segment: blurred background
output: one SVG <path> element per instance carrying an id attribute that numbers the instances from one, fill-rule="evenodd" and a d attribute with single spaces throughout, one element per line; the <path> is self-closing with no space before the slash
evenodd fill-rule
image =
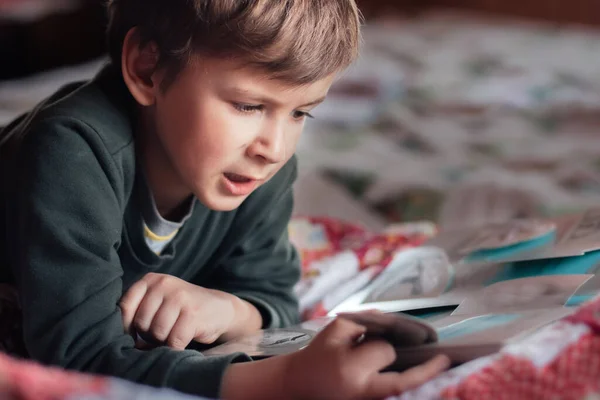
<path id="1" fill-rule="evenodd" d="M 445 229 L 513 218 L 562 214 L 600 204 L 600 0 L 365 0 L 358 2 L 367 20 L 361 59 L 333 86 L 329 100 L 315 112 L 316 119 L 309 121 L 298 149 L 301 171 L 296 190 L 296 214 L 331 216 L 362 224 L 376 231 L 391 223 L 424 220 L 437 222 Z M 103 0 L 0 0 L 0 127 L 69 81 L 91 78 L 106 61 L 104 42 L 105 14 Z"/>

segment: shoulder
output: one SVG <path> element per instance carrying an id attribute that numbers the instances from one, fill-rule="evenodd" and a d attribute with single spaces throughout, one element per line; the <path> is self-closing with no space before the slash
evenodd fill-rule
<path id="1" fill-rule="evenodd" d="M 66 86 L 40 104 L 32 111 L 7 127 L 8 133 L 3 133 L 7 145 L 3 147 L 2 152 L 8 151 L 13 153 L 11 164 L 18 168 L 39 172 L 31 176 L 32 180 L 45 169 L 43 165 L 51 165 L 64 168 L 62 179 L 72 180 L 93 168 L 107 177 L 117 192 L 130 191 L 135 174 L 135 154 L 133 140 L 132 123 L 126 97 L 119 92 L 118 82 L 101 75 L 92 81 L 74 83 Z"/>
<path id="2" fill-rule="evenodd" d="M 79 162 L 101 168 L 116 184 L 116 180 L 132 181 L 135 173 L 135 149 L 133 136 L 132 105 L 127 91 L 117 77 L 104 70 L 94 79 L 87 82 L 78 82 L 67 85 L 41 103 L 37 107 L 8 126 L 2 134 L 7 144 L 2 151 L 13 151 L 17 158 L 17 163 L 41 163 L 52 160 L 75 165 Z"/>
<path id="3" fill-rule="evenodd" d="M 103 145 L 108 153 L 115 154 L 129 147 L 133 147 L 133 134 L 132 127 L 134 123 L 132 119 L 131 102 L 129 94 L 119 76 L 112 69 L 107 67 L 94 79 L 90 81 L 72 84 L 62 89 L 39 106 L 32 114 L 30 120 L 30 128 L 34 130 L 39 125 L 65 124 L 86 135 L 93 135 L 97 141 Z"/>

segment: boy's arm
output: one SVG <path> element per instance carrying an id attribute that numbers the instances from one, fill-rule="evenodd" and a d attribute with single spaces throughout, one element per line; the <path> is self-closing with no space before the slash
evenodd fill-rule
<path id="1" fill-rule="evenodd" d="M 268 191 L 255 198 L 246 199 L 248 208 L 239 210 L 242 216 L 253 215 L 263 215 L 262 220 L 244 227 L 242 222 L 236 228 L 250 230 L 243 240 L 217 268 L 215 277 L 210 283 L 210 288 L 231 293 L 255 306 L 261 314 L 264 328 L 288 326 L 299 322 L 299 312 L 297 299 L 292 289 L 300 278 L 300 262 L 298 253 L 288 239 L 288 228 L 293 206 L 293 195 L 291 186 L 296 176 L 296 162 L 293 158 L 272 180 L 271 187 L 283 186 L 277 197 L 271 198 Z M 241 221 L 248 221 L 246 216 Z"/>
<path id="2" fill-rule="evenodd" d="M 9 248 L 11 266 L 19 288 L 24 320 L 24 337 L 28 351 L 35 360 L 68 368 L 115 376 L 155 386 L 168 386 L 181 391 L 213 397 L 218 394 L 222 375 L 231 362 L 249 359 L 245 355 L 237 354 L 225 357 L 207 358 L 194 351 L 177 351 L 164 347 L 147 351 L 135 350 L 133 338 L 125 333 L 118 303 L 122 294 L 122 269 L 117 249 L 121 245 L 122 217 L 126 198 L 121 171 L 95 131 L 78 121 L 64 118 L 54 118 L 38 124 L 28 136 L 20 152 L 19 197 L 11 202 L 11 225 L 14 231 Z"/>

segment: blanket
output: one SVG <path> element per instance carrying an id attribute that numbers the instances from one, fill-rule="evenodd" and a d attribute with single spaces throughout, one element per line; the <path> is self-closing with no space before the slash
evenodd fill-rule
<path id="1" fill-rule="evenodd" d="M 302 263 L 302 272 L 301 279 L 295 289 L 299 300 L 302 319 L 307 320 L 325 316 L 336 306 L 367 284 L 383 271 L 395 254 L 403 250 L 420 245 L 437 233 L 437 227 L 432 223 L 425 222 L 408 224 L 394 224 L 379 232 L 369 230 L 361 225 L 346 222 L 342 220 L 325 217 L 294 217 L 289 226 L 289 236 L 291 241 L 299 251 Z"/>

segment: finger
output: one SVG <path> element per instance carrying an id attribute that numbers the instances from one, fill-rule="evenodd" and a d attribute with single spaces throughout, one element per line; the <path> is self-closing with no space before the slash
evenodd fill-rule
<path id="1" fill-rule="evenodd" d="M 365 334 L 366 330 L 364 326 L 355 323 L 342 317 L 338 317 L 326 326 L 314 339 L 315 342 L 323 342 L 321 344 L 338 346 L 340 345 L 349 347 L 355 345 L 359 338 Z"/>
<path id="2" fill-rule="evenodd" d="M 203 324 L 202 326 L 198 326 L 196 322 L 195 327 L 195 331 L 193 339 L 195 341 L 204 344 L 211 344 L 217 341 L 222 333 L 217 329 L 215 325 L 211 325 Z"/>
<path id="3" fill-rule="evenodd" d="M 121 310 L 124 328 L 125 332 L 134 335 L 132 324 L 137 310 L 145 295 L 148 289 L 147 282 L 140 280 L 132 285 L 122 297 L 119 304 Z"/>
<path id="4" fill-rule="evenodd" d="M 368 340 L 352 349 L 352 354 L 357 358 L 357 362 L 366 369 L 374 371 L 379 371 L 391 365 L 396 359 L 396 352 L 393 346 L 389 343 L 382 340 Z"/>
<path id="5" fill-rule="evenodd" d="M 344 317 L 349 316 L 350 320 L 352 317 L 352 315 L 359 314 L 357 315 L 364 314 L 368 315 L 373 314 L 384 314 L 384 312 L 378 309 L 374 308 L 369 308 L 371 309 L 366 309 L 354 312 L 341 312 L 336 315 L 339 317 Z"/>
<path id="6" fill-rule="evenodd" d="M 189 313 L 182 311 L 178 316 L 178 317 L 172 328 L 170 333 L 166 340 L 167 345 L 175 349 L 184 350 L 194 338 L 195 332 L 194 321 L 192 317 Z"/>
<path id="7" fill-rule="evenodd" d="M 152 320 L 164 301 L 163 295 L 154 291 L 150 291 L 146 293 L 135 314 L 133 325 L 138 332 L 150 332 L 150 328 Z"/>
<path id="8" fill-rule="evenodd" d="M 441 355 L 436 357 L 423 364 L 401 373 L 395 372 L 388 372 L 374 375 L 370 383 L 367 396 L 371 398 L 386 398 L 390 396 L 399 395 L 403 392 L 421 385 L 433 378 L 449 367 L 451 361 L 445 356 Z"/>
<path id="9" fill-rule="evenodd" d="M 164 343 L 174 326 L 180 314 L 181 308 L 177 305 L 167 302 L 163 302 L 155 314 L 148 331 L 157 342 Z"/>

